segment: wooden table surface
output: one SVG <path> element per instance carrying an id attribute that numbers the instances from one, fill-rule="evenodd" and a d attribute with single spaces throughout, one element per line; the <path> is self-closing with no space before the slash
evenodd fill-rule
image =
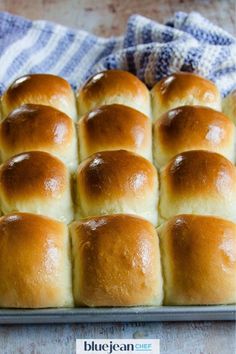
<path id="1" fill-rule="evenodd" d="M 79 0 L 0 0 L 0 10 L 8 11 L 17 14 L 34 19 L 42 18 L 48 20 L 55 21 L 64 25 L 74 27 L 79 27 L 99 35 L 105 36 L 123 34 L 127 19 L 131 14 L 138 13 L 163 23 L 167 19 L 172 16 L 175 11 L 197 11 L 205 15 L 210 20 L 224 28 L 233 34 L 236 34 L 235 15 L 236 17 L 236 0 L 230 0 L 158 0 Z"/>
<path id="2" fill-rule="evenodd" d="M 161 338 L 161 354 L 236 354 L 236 328 L 234 322 L 194 322 L 176 323 L 170 323 L 92 324 L 54 325 L 40 325 L 18 326 L 14 325 L 0 326 L 0 354 L 11 354 L 59 354 L 70 354 L 75 353 L 75 338 Z M 236 34 L 236 0 L 211 1 L 203 0 L 188 1 L 184 0 L 163 0 L 159 1 L 149 0 L 79 0 L 73 0 L 69 1 L 63 0 L 0 0 L 0 10 L 10 12 L 34 19 L 45 19 L 57 22 L 68 26 L 81 28 L 103 36 L 122 34 L 124 30 L 128 16 L 134 13 L 138 13 L 163 23 L 167 19 L 176 11 L 199 11 L 215 23 L 221 26 L 233 34 Z"/>

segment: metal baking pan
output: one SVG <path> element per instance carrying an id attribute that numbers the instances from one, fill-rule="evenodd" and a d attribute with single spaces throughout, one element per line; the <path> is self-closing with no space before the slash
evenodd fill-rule
<path id="1" fill-rule="evenodd" d="M 0 310 L 0 324 L 13 324 L 54 323 L 80 323 L 113 322 L 134 322 L 139 321 L 143 322 L 166 321 L 213 321 L 220 320 L 231 321 L 236 319 L 236 306 L 232 305 L 222 305 L 220 306 L 180 306 L 146 307 L 124 308 L 76 308 L 70 309 L 66 308 L 60 309 L 21 310 L 13 309 L 4 309 Z"/>

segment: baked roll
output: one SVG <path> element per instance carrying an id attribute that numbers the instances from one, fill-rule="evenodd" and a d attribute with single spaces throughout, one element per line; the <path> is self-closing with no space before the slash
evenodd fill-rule
<path id="1" fill-rule="evenodd" d="M 235 128 L 232 122 L 223 114 L 207 107 L 197 106 L 183 106 L 171 110 L 165 113 L 154 123 L 153 136 L 153 151 L 155 164 L 159 167 L 163 166 L 174 156 L 182 152 L 190 150 L 207 150 L 220 153 L 234 163 L 235 157 Z"/>
<path id="2" fill-rule="evenodd" d="M 61 77 L 49 74 L 32 74 L 23 76 L 15 80 L 4 93 L 1 99 L 3 119 L 14 109 L 26 103 L 39 104 L 50 106 L 58 109 L 66 114 L 74 120 L 77 120 L 77 115 L 75 97 L 74 93 L 69 83 Z"/>
<path id="3" fill-rule="evenodd" d="M 3 161 L 19 153 L 33 150 L 49 152 L 61 159 L 70 170 L 75 170 L 78 164 L 78 153 L 75 128 L 72 120 L 64 113 L 52 107 L 42 105 L 26 104 L 12 111 L 0 124 L 0 144 L 2 159 Z"/>
<path id="4" fill-rule="evenodd" d="M 19 154 L 11 158 L 2 164 L 0 168 L 0 195 L 1 207 L 4 215 L 14 211 L 27 212 L 46 215 L 53 218 L 69 223 L 73 218 L 73 210 L 70 187 L 70 180 L 68 171 L 65 166 L 60 160 L 48 153 L 39 151 L 32 151 Z"/>
<path id="5" fill-rule="evenodd" d="M 73 266 L 74 272 L 73 283 L 75 304 L 78 306 L 84 305 L 92 307 L 101 306 L 126 306 L 149 305 L 160 305 L 162 302 L 162 281 L 160 261 L 159 243 L 155 229 L 152 224 L 143 219 L 129 215 L 105 215 L 107 216 L 93 217 L 85 220 L 72 223 L 71 227 L 71 231 L 73 255 Z"/>
<path id="6" fill-rule="evenodd" d="M 77 174 L 77 218 L 81 218 L 96 215 L 127 213 L 141 216 L 157 225 L 158 182 L 157 173 L 155 168 L 149 161 L 138 155 L 124 150 L 118 150 L 116 151 L 106 151 L 95 154 L 82 162 L 79 166 Z"/>
<path id="7" fill-rule="evenodd" d="M 0 218 L 0 307 L 15 308 L 37 308 L 60 307 L 69 307 L 73 306 L 71 275 L 70 250 L 68 231 L 67 227 L 62 223 L 52 219 L 38 215 L 23 213 L 15 213 L 4 216 Z"/>
<path id="8" fill-rule="evenodd" d="M 198 105 L 205 106 L 221 111 L 221 98 L 219 90 L 214 83 L 202 77 L 192 73 L 182 72 L 176 72 L 156 83 L 151 91 L 152 109 L 153 120 L 158 119 L 164 113 L 169 110 L 180 106 L 189 105 Z"/>
<path id="9" fill-rule="evenodd" d="M 172 218 L 158 229 L 162 256 L 163 276 L 165 280 L 165 294 L 164 305 L 205 305 L 232 304 L 236 302 L 236 225 L 229 221 L 219 218 L 209 216 L 193 215 L 179 215 Z"/>
<path id="10" fill-rule="evenodd" d="M 78 131 L 80 150 L 80 159 L 82 160 L 95 153 L 101 151 L 125 149 L 137 153 L 150 160 L 152 160 L 152 133 L 151 120 L 141 112 L 126 106 L 117 104 L 110 105 L 107 105 L 97 108 L 81 118 L 78 123 Z"/>
<path id="11" fill-rule="evenodd" d="M 175 215 L 182 214 L 196 214 L 218 216 L 232 221 L 236 221 L 236 168 L 231 162 L 221 155 L 213 152 L 196 150 L 184 152 L 174 157 L 166 166 L 161 169 L 160 176 L 160 198 L 159 209 L 160 221 L 164 221 Z"/>
<path id="12" fill-rule="evenodd" d="M 144 113 L 145 115 L 150 116 L 150 96 L 149 91 L 145 85 L 135 76 L 127 71 L 117 70 L 107 70 L 94 75 L 77 91 L 77 105 L 79 118 L 93 109 L 103 105 L 114 104 L 114 103 L 128 106 Z"/>
<path id="13" fill-rule="evenodd" d="M 226 116 L 231 119 L 234 124 L 236 124 L 236 90 L 235 90 L 232 92 L 227 96 L 223 99 L 223 111 Z"/>

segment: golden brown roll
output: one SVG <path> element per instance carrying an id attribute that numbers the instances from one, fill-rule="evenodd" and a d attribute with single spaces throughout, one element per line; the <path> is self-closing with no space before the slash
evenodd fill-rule
<path id="1" fill-rule="evenodd" d="M 65 166 L 60 160 L 48 153 L 39 151 L 34 151 L 15 155 L 0 166 L 0 197 L 2 212 L 6 214 L 14 211 L 29 212 L 37 214 L 42 214 L 69 223 L 73 218 L 73 210 L 70 189 L 70 183 L 69 174 Z"/>
<path id="2" fill-rule="evenodd" d="M 175 215 L 182 214 L 197 214 L 218 216 L 232 221 L 236 221 L 236 167 L 227 159 L 219 154 L 207 151 L 187 151 L 176 156 L 160 171 L 160 187 L 161 185 L 160 196 L 159 213 L 161 221 L 166 220 Z"/>
<path id="3" fill-rule="evenodd" d="M 14 109 L 26 103 L 39 104 L 50 106 L 58 109 L 66 114 L 74 120 L 77 120 L 75 96 L 71 87 L 67 81 L 60 77 L 49 74 L 32 74 L 30 75 L 22 76 L 14 81 L 6 91 L 1 98 L 2 108 L 2 113 L 4 118 Z"/>
<path id="4" fill-rule="evenodd" d="M 60 307 L 69 307 L 73 306 L 71 277 L 71 266 L 69 257 L 70 251 L 68 231 L 66 226 L 62 223 L 52 219 L 38 215 L 23 213 L 16 213 L 0 217 L 0 307 L 17 308 L 37 308 Z"/>
<path id="5" fill-rule="evenodd" d="M 234 90 L 234 91 L 224 98 L 223 101 L 222 106 L 223 104 L 223 111 L 226 116 L 232 120 L 235 125 L 236 123 L 236 90 Z"/>
<path id="6" fill-rule="evenodd" d="M 78 115 L 81 116 L 87 113 L 93 109 L 103 105 L 114 104 L 114 103 L 128 106 L 142 112 L 148 116 L 150 116 L 150 96 L 149 91 L 145 85 L 135 76 L 127 71 L 117 70 L 107 70 L 109 71 L 104 71 L 93 76 L 77 91 L 77 99 Z"/>
<path id="7" fill-rule="evenodd" d="M 207 150 L 220 153 L 233 162 L 235 158 L 235 128 L 232 122 L 223 114 L 208 107 L 194 106 L 181 106 L 183 107 L 176 108 L 165 113 L 154 124 L 153 148 L 155 164 L 159 167 L 165 165 L 173 156 L 184 151 L 193 150 Z"/>
<path id="8" fill-rule="evenodd" d="M 189 215 L 179 215 L 174 217 L 164 224 L 158 229 L 162 256 L 163 276 L 165 280 L 165 297 L 164 301 L 165 305 L 203 305 L 232 304 L 236 302 L 236 225 L 229 221 L 211 216 Z"/>
<path id="9" fill-rule="evenodd" d="M 166 77 L 156 83 L 151 91 L 152 107 L 152 113 L 154 121 L 160 117 L 164 113 L 169 110 L 180 106 L 189 105 L 196 105 L 207 106 L 216 110 L 221 111 L 221 97 L 219 92 L 214 83 L 202 77 L 192 73 L 182 72 L 178 72 Z"/>
<path id="10" fill-rule="evenodd" d="M 80 149 L 80 159 L 82 160 L 95 153 L 100 151 L 124 149 L 135 152 L 152 161 L 152 137 L 151 120 L 142 113 L 129 107 L 117 104 L 113 104 L 100 107 L 81 118 L 78 123 L 78 130 Z"/>
<path id="11" fill-rule="evenodd" d="M 0 144 L 2 159 L 4 161 L 12 156 L 22 152 L 33 150 L 48 152 L 56 156 L 64 162 L 69 169 L 75 169 L 78 163 L 76 134 L 73 121 L 64 113 L 52 107 L 42 105 L 26 104 L 12 111 L 7 118 L 2 121 L 0 125 Z"/>
<path id="12" fill-rule="evenodd" d="M 157 221 L 158 185 L 157 172 L 155 168 L 149 161 L 138 155 L 124 150 L 119 150 L 115 151 L 106 151 L 95 154 L 82 162 L 79 166 L 77 176 L 77 216 L 78 218 L 96 215 L 125 213 L 141 216 L 150 221 L 156 225 Z"/>
<path id="13" fill-rule="evenodd" d="M 74 272 L 73 286 L 75 303 L 77 306 L 84 305 L 92 307 L 101 306 L 126 306 L 149 305 L 160 305 L 162 301 L 162 281 L 160 261 L 159 243 L 155 229 L 152 224 L 143 219 L 129 215 L 108 215 L 100 217 L 94 217 L 78 222 L 74 222 L 71 226 L 73 257 L 74 262 L 73 266 Z"/>

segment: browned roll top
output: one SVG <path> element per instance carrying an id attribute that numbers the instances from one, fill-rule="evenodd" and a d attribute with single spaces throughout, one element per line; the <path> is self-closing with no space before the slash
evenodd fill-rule
<path id="1" fill-rule="evenodd" d="M 53 152 L 57 152 L 58 155 L 63 154 L 64 149 L 67 149 L 72 140 L 75 133 L 74 131 L 73 122 L 66 114 L 52 107 L 42 105 L 26 104 L 12 111 L 6 119 L 4 119 L 0 126 L 0 141 L 3 157 L 7 158 L 21 152 L 33 150 L 48 150 Z"/>
<path id="2" fill-rule="evenodd" d="M 165 279 L 165 305 L 198 305 L 229 304 L 236 303 L 236 224 L 223 219 L 209 216 L 193 215 L 179 215 L 172 218 L 158 229 L 161 247 L 164 279 Z"/>
<path id="3" fill-rule="evenodd" d="M 15 80 L 4 93 L 1 99 L 3 117 L 5 117 L 14 109 L 26 103 L 38 104 L 42 104 L 54 107 L 69 115 L 74 120 L 76 120 L 77 116 L 76 110 L 75 97 L 71 87 L 69 83 L 61 77 L 49 74 L 32 74 L 23 76 Z"/>
<path id="4" fill-rule="evenodd" d="M 160 304 L 162 300 L 162 281 L 160 267 L 160 259 L 158 239 L 155 229 L 152 224 L 143 219 L 129 215 L 107 215 L 100 217 L 93 217 L 82 221 L 74 222 L 71 227 L 72 236 L 74 267 L 74 291 L 75 301 L 77 305 L 97 306 L 129 306 L 151 304 Z"/>
<path id="5" fill-rule="evenodd" d="M 176 72 L 164 78 L 155 84 L 151 91 L 153 115 L 153 120 L 159 119 L 164 112 L 177 107 L 187 105 L 195 105 L 208 106 L 221 112 L 221 97 L 218 89 L 214 83 L 196 74 L 184 72 Z"/>
<path id="6" fill-rule="evenodd" d="M 228 192 L 236 187 L 236 170 L 234 165 L 220 154 L 206 151 L 188 151 L 178 155 L 170 161 L 170 162 L 163 170 L 163 174 L 162 178 L 168 183 L 168 189 L 177 195 L 186 194 L 193 196 L 203 194 L 207 196 L 214 192 L 220 195 L 227 195 Z"/>
<path id="7" fill-rule="evenodd" d="M 87 159 L 79 165 L 78 174 L 79 183 L 84 190 L 85 195 L 95 201 L 98 198 L 104 198 L 109 195 L 113 200 L 114 199 L 127 193 L 131 196 L 133 194 L 142 194 L 146 188 L 151 189 L 155 182 L 156 174 L 154 166 L 152 164 L 142 157 L 124 150 L 120 150 L 116 151 L 106 151 L 95 154 Z"/>
<path id="8" fill-rule="evenodd" d="M 85 114 L 91 110 L 102 105 L 117 103 L 132 107 L 150 116 L 150 96 L 147 87 L 135 76 L 127 71 L 119 70 L 107 70 L 94 75 L 78 90 L 77 95 L 78 112 L 80 116 Z"/>
<path id="9" fill-rule="evenodd" d="M 220 153 L 232 161 L 234 161 L 235 154 L 234 150 L 235 142 L 235 129 L 233 123 L 223 114 L 208 107 L 196 106 L 183 106 L 171 110 L 163 114 L 154 124 L 154 134 L 153 138 L 154 148 L 154 154 L 155 160 L 158 166 L 161 166 L 165 164 L 173 157 L 179 153 L 190 150 L 208 150 Z"/>
<path id="10" fill-rule="evenodd" d="M 69 245 L 68 230 L 64 224 L 55 220 L 45 217 L 37 215 L 25 213 L 15 213 L 4 216 L 0 218 L 0 307 L 28 308 L 59 307 L 73 306 L 71 276 L 71 269 L 69 259 Z"/>
<path id="11" fill-rule="evenodd" d="M 102 106 L 92 111 L 79 120 L 78 126 L 80 150 L 80 155 L 82 160 L 96 152 L 108 150 L 115 150 L 124 149 L 135 152 L 151 160 L 152 151 L 151 150 L 151 120 L 141 112 L 126 106 L 118 104 L 108 105 Z"/>
<path id="12" fill-rule="evenodd" d="M 54 196 L 64 192 L 67 184 L 67 173 L 65 165 L 61 161 L 47 153 L 39 151 L 35 151 L 31 152 L 28 152 L 14 156 L 2 165 L 0 171 L 0 188 L 3 194 L 7 195 L 9 199 L 18 197 L 27 198 L 35 196 L 39 197 L 42 196 Z"/>

